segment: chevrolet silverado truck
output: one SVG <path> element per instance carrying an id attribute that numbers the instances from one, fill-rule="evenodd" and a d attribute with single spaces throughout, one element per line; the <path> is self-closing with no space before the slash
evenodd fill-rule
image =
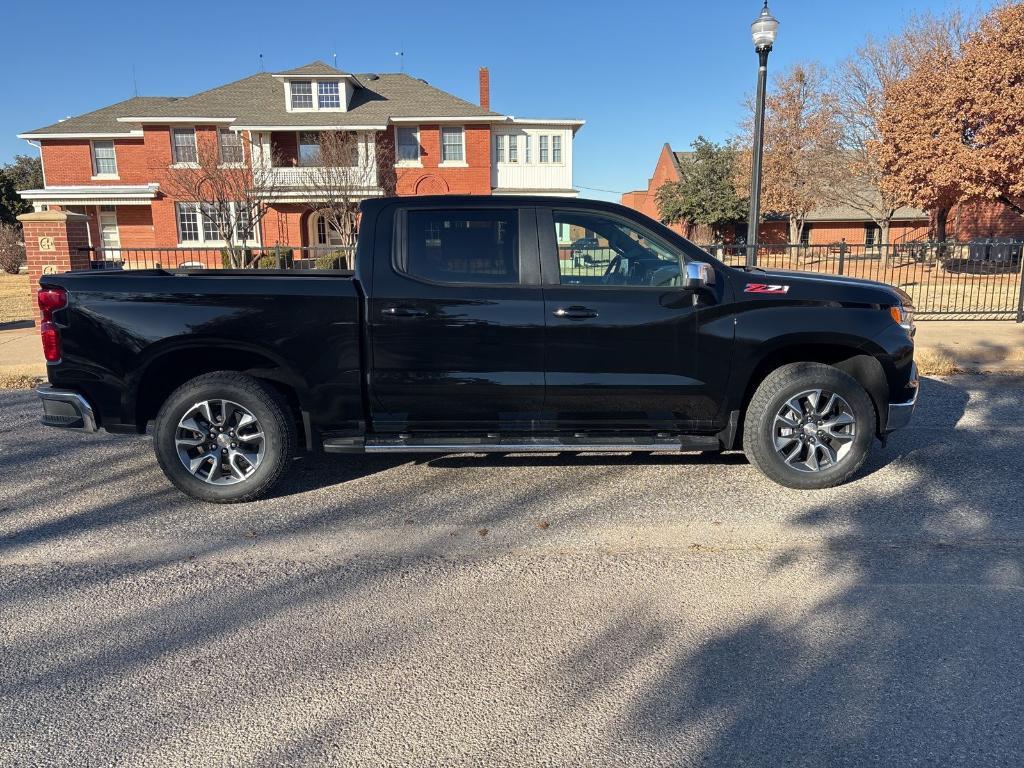
<path id="1" fill-rule="evenodd" d="M 910 296 L 884 284 L 840 277 L 727 266 L 676 233 L 633 210 L 605 202 L 543 197 L 444 197 L 377 199 L 363 203 L 354 271 L 315 271 L 161 269 L 73 272 L 42 277 L 38 296 L 49 385 L 39 388 L 45 426 L 142 434 L 151 429 L 157 461 L 171 483 L 190 496 L 210 502 L 244 502 L 264 495 L 286 474 L 297 451 L 334 453 L 717 452 L 741 449 L 768 478 L 793 489 L 816 489 L 844 483 L 859 471 L 875 440 L 908 423 L 918 396 Z"/>

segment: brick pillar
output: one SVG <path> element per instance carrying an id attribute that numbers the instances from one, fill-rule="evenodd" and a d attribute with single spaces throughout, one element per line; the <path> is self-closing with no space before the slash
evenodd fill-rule
<path id="1" fill-rule="evenodd" d="M 38 281 L 43 274 L 55 274 L 78 269 L 88 269 L 90 265 L 88 218 L 82 214 L 64 211 L 47 211 L 22 214 L 17 218 L 22 224 L 33 305 L 35 307 L 35 295 L 39 288 Z M 36 321 L 38 325 L 39 317 L 37 309 Z"/>

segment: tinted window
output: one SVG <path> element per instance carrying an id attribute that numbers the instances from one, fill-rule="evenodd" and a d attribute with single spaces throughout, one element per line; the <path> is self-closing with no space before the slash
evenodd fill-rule
<path id="1" fill-rule="evenodd" d="M 410 275 L 435 282 L 452 283 L 518 283 L 519 276 L 517 217 L 515 211 L 496 210 L 488 211 L 409 210 L 407 214 L 406 235 L 406 250 L 403 268 Z"/>
<path id="2" fill-rule="evenodd" d="M 613 285 L 659 287 L 681 286 L 682 266 L 683 262 L 681 254 L 645 232 L 618 218 L 587 212 L 555 211 L 554 218 L 559 259 L 560 283 L 564 285 Z"/>

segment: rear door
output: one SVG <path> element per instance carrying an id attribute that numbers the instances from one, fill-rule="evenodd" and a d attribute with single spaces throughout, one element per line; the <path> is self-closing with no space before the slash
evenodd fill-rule
<path id="1" fill-rule="evenodd" d="M 534 209 L 483 203 L 476 207 L 413 204 L 396 210 L 392 254 L 375 254 L 372 296 L 367 305 L 370 340 L 370 410 L 376 432 L 476 432 L 528 430 L 541 413 L 544 395 L 544 310 Z"/>
<path id="2" fill-rule="evenodd" d="M 699 317 L 703 299 L 682 288 L 685 254 L 638 223 L 611 212 L 570 206 L 537 209 L 544 284 L 546 340 L 547 421 L 562 428 L 586 430 L 687 430 L 707 428 L 716 422 L 720 398 L 703 383 L 697 343 Z"/>

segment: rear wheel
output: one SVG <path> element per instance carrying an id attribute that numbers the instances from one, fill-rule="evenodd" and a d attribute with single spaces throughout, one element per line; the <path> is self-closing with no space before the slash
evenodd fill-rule
<path id="1" fill-rule="evenodd" d="M 250 501 L 265 495 L 281 478 L 295 450 L 295 426 L 279 393 L 249 376 L 232 372 L 214 372 L 192 379 L 174 391 L 161 408 L 155 421 L 154 446 L 159 464 L 170 481 L 187 495 L 205 501 L 222 503 Z"/>
<path id="2" fill-rule="evenodd" d="M 779 484 L 796 489 L 814 489 L 830 487 L 846 482 L 860 469 L 866 459 L 875 435 L 876 416 L 874 405 L 863 387 L 850 375 L 834 367 L 817 363 L 795 363 L 782 367 L 768 375 L 756 391 L 748 407 L 744 423 L 744 450 L 750 460 L 768 477 Z"/>

